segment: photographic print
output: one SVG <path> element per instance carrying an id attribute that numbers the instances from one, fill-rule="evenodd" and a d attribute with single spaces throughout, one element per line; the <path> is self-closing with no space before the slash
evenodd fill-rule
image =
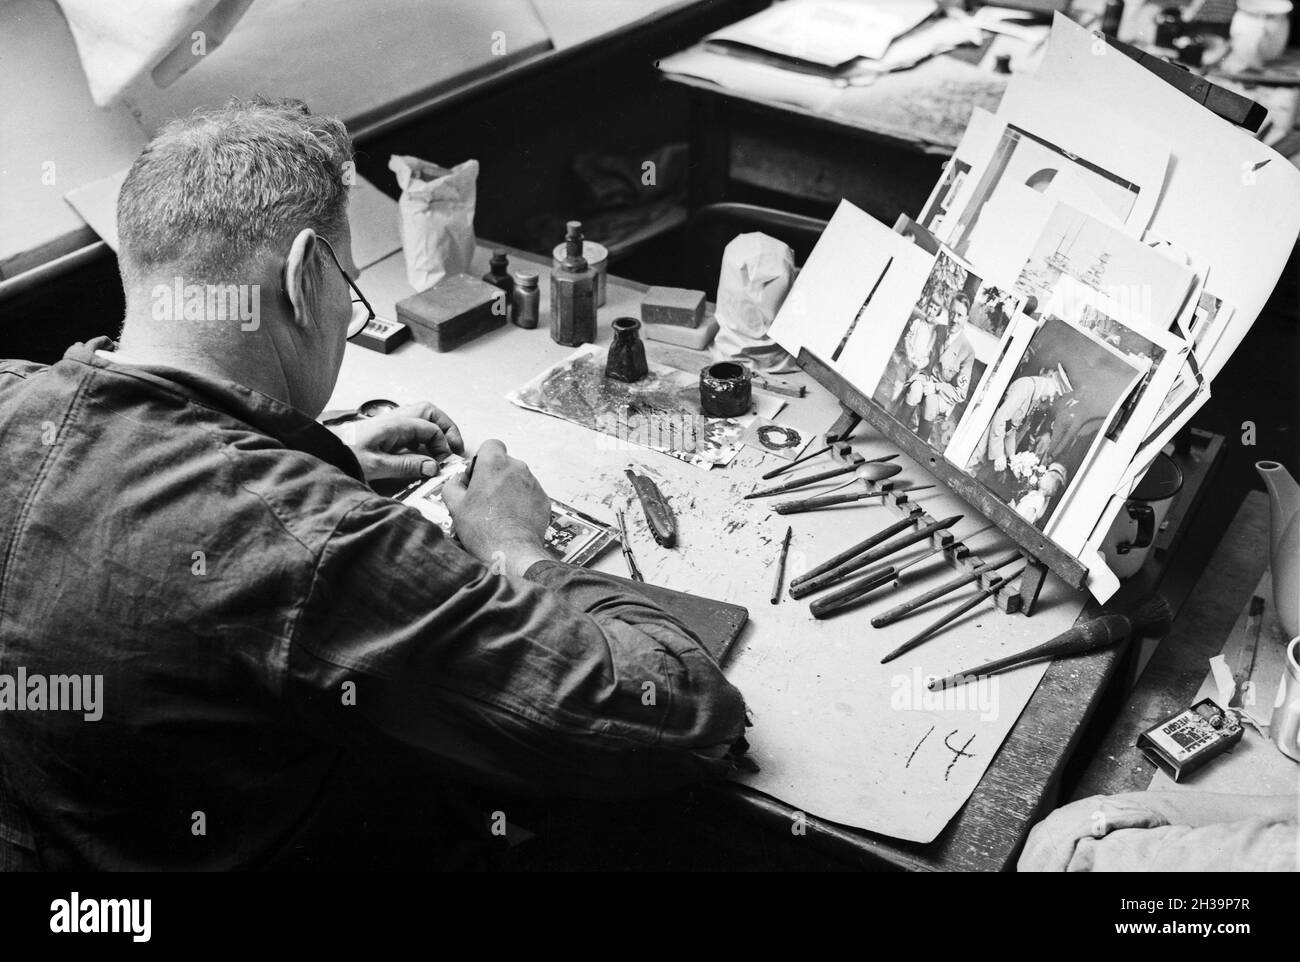
<path id="1" fill-rule="evenodd" d="M 1022 296 L 1010 290 L 986 283 L 977 293 L 969 318 L 971 327 L 984 332 L 1000 340 L 1004 335 L 1011 320 L 1020 309 L 1024 301 Z"/>
<path id="2" fill-rule="evenodd" d="M 1188 268 L 1119 230 L 1063 203 L 1056 204 L 1015 283 L 1015 290 L 1036 300 L 1037 310 L 1029 311 L 1036 318 L 1054 297 L 1072 302 L 1104 300 L 1104 311 L 1115 321 L 1130 328 L 1166 331 L 1172 326 L 1182 309 L 1195 274 Z M 1065 317 L 1066 308 L 1057 308 L 1056 313 Z M 1088 291 L 1100 297 L 1089 297 Z"/>
<path id="3" fill-rule="evenodd" d="M 971 389 L 983 373 L 986 362 L 978 359 L 970 335 L 969 324 L 970 306 L 983 281 L 946 248 L 936 259 L 900 338 L 894 346 L 884 373 L 872 398 L 925 442 L 942 450 L 965 410 Z"/>
<path id="4" fill-rule="evenodd" d="M 550 521 L 544 536 L 544 547 L 557 561 L 585 567 L 617 538 L 615 529 L 564 503 L 552 499 Z M 416 509 L 428 520 L 439 526 L 448 538 L 454 537 L 454 524 L 443 499 L 442 492 L 448 482 L 464 473 L 468 466 L 466 459 L 452 454 L 442 466 L 438 476 L 425 480 L 414 482 L 396 494 L 395 499 Z"/>
<path id="5" fill-rule="evenodd" d="M 954 156 L 946 166 L 944 174 L 921 215 L 920 222 L 932 231 L 941 232 L 946 225 L 949 217 L 972 169 L 971 164 L 967 161 Z"/>
<path id="6" fill-rule="evenodd" d="M 988 409 L 992 412 L 965 470 L 1038 528 L 1044 527 L 1068 492 L 1078 483 L 1095 444 L 1144 372 L 1144 368 L 1086 330 L 1052 316 L 1033 334 L 1004 391 Z"/>
<path id="7" fill-rule="evenodd" d="M 908 239 L 928 254 L 932 256 L 938 256 L 941 244 L 932 232 L 905 214 L 900 214 L 894 226 L 895 232 Z"/>
<path id="8" fill-rule="evenodd" d="M 1002 192 L 1012 187 L 1021 186 L 1084 210 L 1097 210 L 1122 223 L 1129 217 L 1137 203 L 1139 186 L 1018 127 L 1008 123 L 967 204 L 957 217 L 949 242 L 955 252 L 964 258 L 969 251 L 987 205 Z"/>
<path id="9" fill-rule="evenodd" d="M 559 561 L 578 566 L 587 566 L 619 537 L 613 526 L 603 524 L 580 510 L 558 501 L 552 500 L 550 522 L 544 536 L 544 548 Z"/>

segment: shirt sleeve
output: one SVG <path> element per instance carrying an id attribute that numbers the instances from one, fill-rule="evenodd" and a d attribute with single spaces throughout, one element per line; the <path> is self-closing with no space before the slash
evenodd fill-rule
<path id="1" fill-rule="evenodd" d="M 594 572 L 553 562 L 536 562 L 522 579 L 498 573 L 461 550 L 414 510 L 385 499 L 369 498 L 346 514 L 318 559 L 314 582 L 293 633 L 288 660 L 290 697 L 324 737 L 374 751 L 390 751 L 473 783 L 539 794 L 602 797 L 641 795 L 728 773 L 732 763 L 724 756 L 744 731 L 744 701 L 688 627 L 643 597 Z"/>
<path id="2" fill-rule="evenodd" d="M 1300 860 L 1297 855 L 1297 826 L 1295 822 L 1282 822 L 1254 818 L 1206 826 L 1168 825 L 1149 829 L 1135 828 L 1112 832 L 1101 838 L 1086 837 L 1080 840 L 1066 870 L 1072 872 L 1225 872 L 1300 871 Z"/>

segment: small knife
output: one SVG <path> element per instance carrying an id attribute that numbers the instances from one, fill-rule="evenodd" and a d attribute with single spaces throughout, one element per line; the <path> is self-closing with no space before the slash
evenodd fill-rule
<path id="1" fill-rule="evenodd" d="M 656 542 L 667 548 L 675 547 L 677 532 L 675 518 L 667 501 L 653 480 L 648 477 L 636 474 L 628 468 L 625 473 L 631 482 L 643 509 L 649 529 Z"/>

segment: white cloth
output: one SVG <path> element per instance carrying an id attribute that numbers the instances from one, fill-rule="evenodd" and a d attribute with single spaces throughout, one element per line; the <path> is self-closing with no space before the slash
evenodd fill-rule
<path id="1" fill-rule="evenodd" d="M 1226 796 L 1195 792 L 1147 792 L 1088 797 L 1059 808 L 1032 829 L 1018 864 L 1018 871 L 1296 871 L 1299 867 L 1296 803 L 1293 797 Z"/>
<path id="2" fill-rule="evenodd" d="M 132 86 L 150 74 L 158 87 L 165 87 L 214 50 L 223 41 L 253 0 L 57 0 L 69 25 L 95 104 L 101 107 L 112 106 Z"/>

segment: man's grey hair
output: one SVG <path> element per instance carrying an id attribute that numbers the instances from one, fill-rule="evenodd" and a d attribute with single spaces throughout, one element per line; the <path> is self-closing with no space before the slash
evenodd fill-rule
<path id="1" fill-rule="evenodd" d="M 235 274 L 267 251 L 285 251 L 299 231 L 310 227 L 333 243 L 340 240 L 346 225 L 347 190 L 352 178 L 352 144 L 344 126 L 335 118 L 313 115 L 300 100 L 232 100 L 222 107 L 199 111 L 164 126 L 131 167 L 118 198 L 119 261 L 125 280 L 169 269 L 202 281 L 233 280 Z"/>

